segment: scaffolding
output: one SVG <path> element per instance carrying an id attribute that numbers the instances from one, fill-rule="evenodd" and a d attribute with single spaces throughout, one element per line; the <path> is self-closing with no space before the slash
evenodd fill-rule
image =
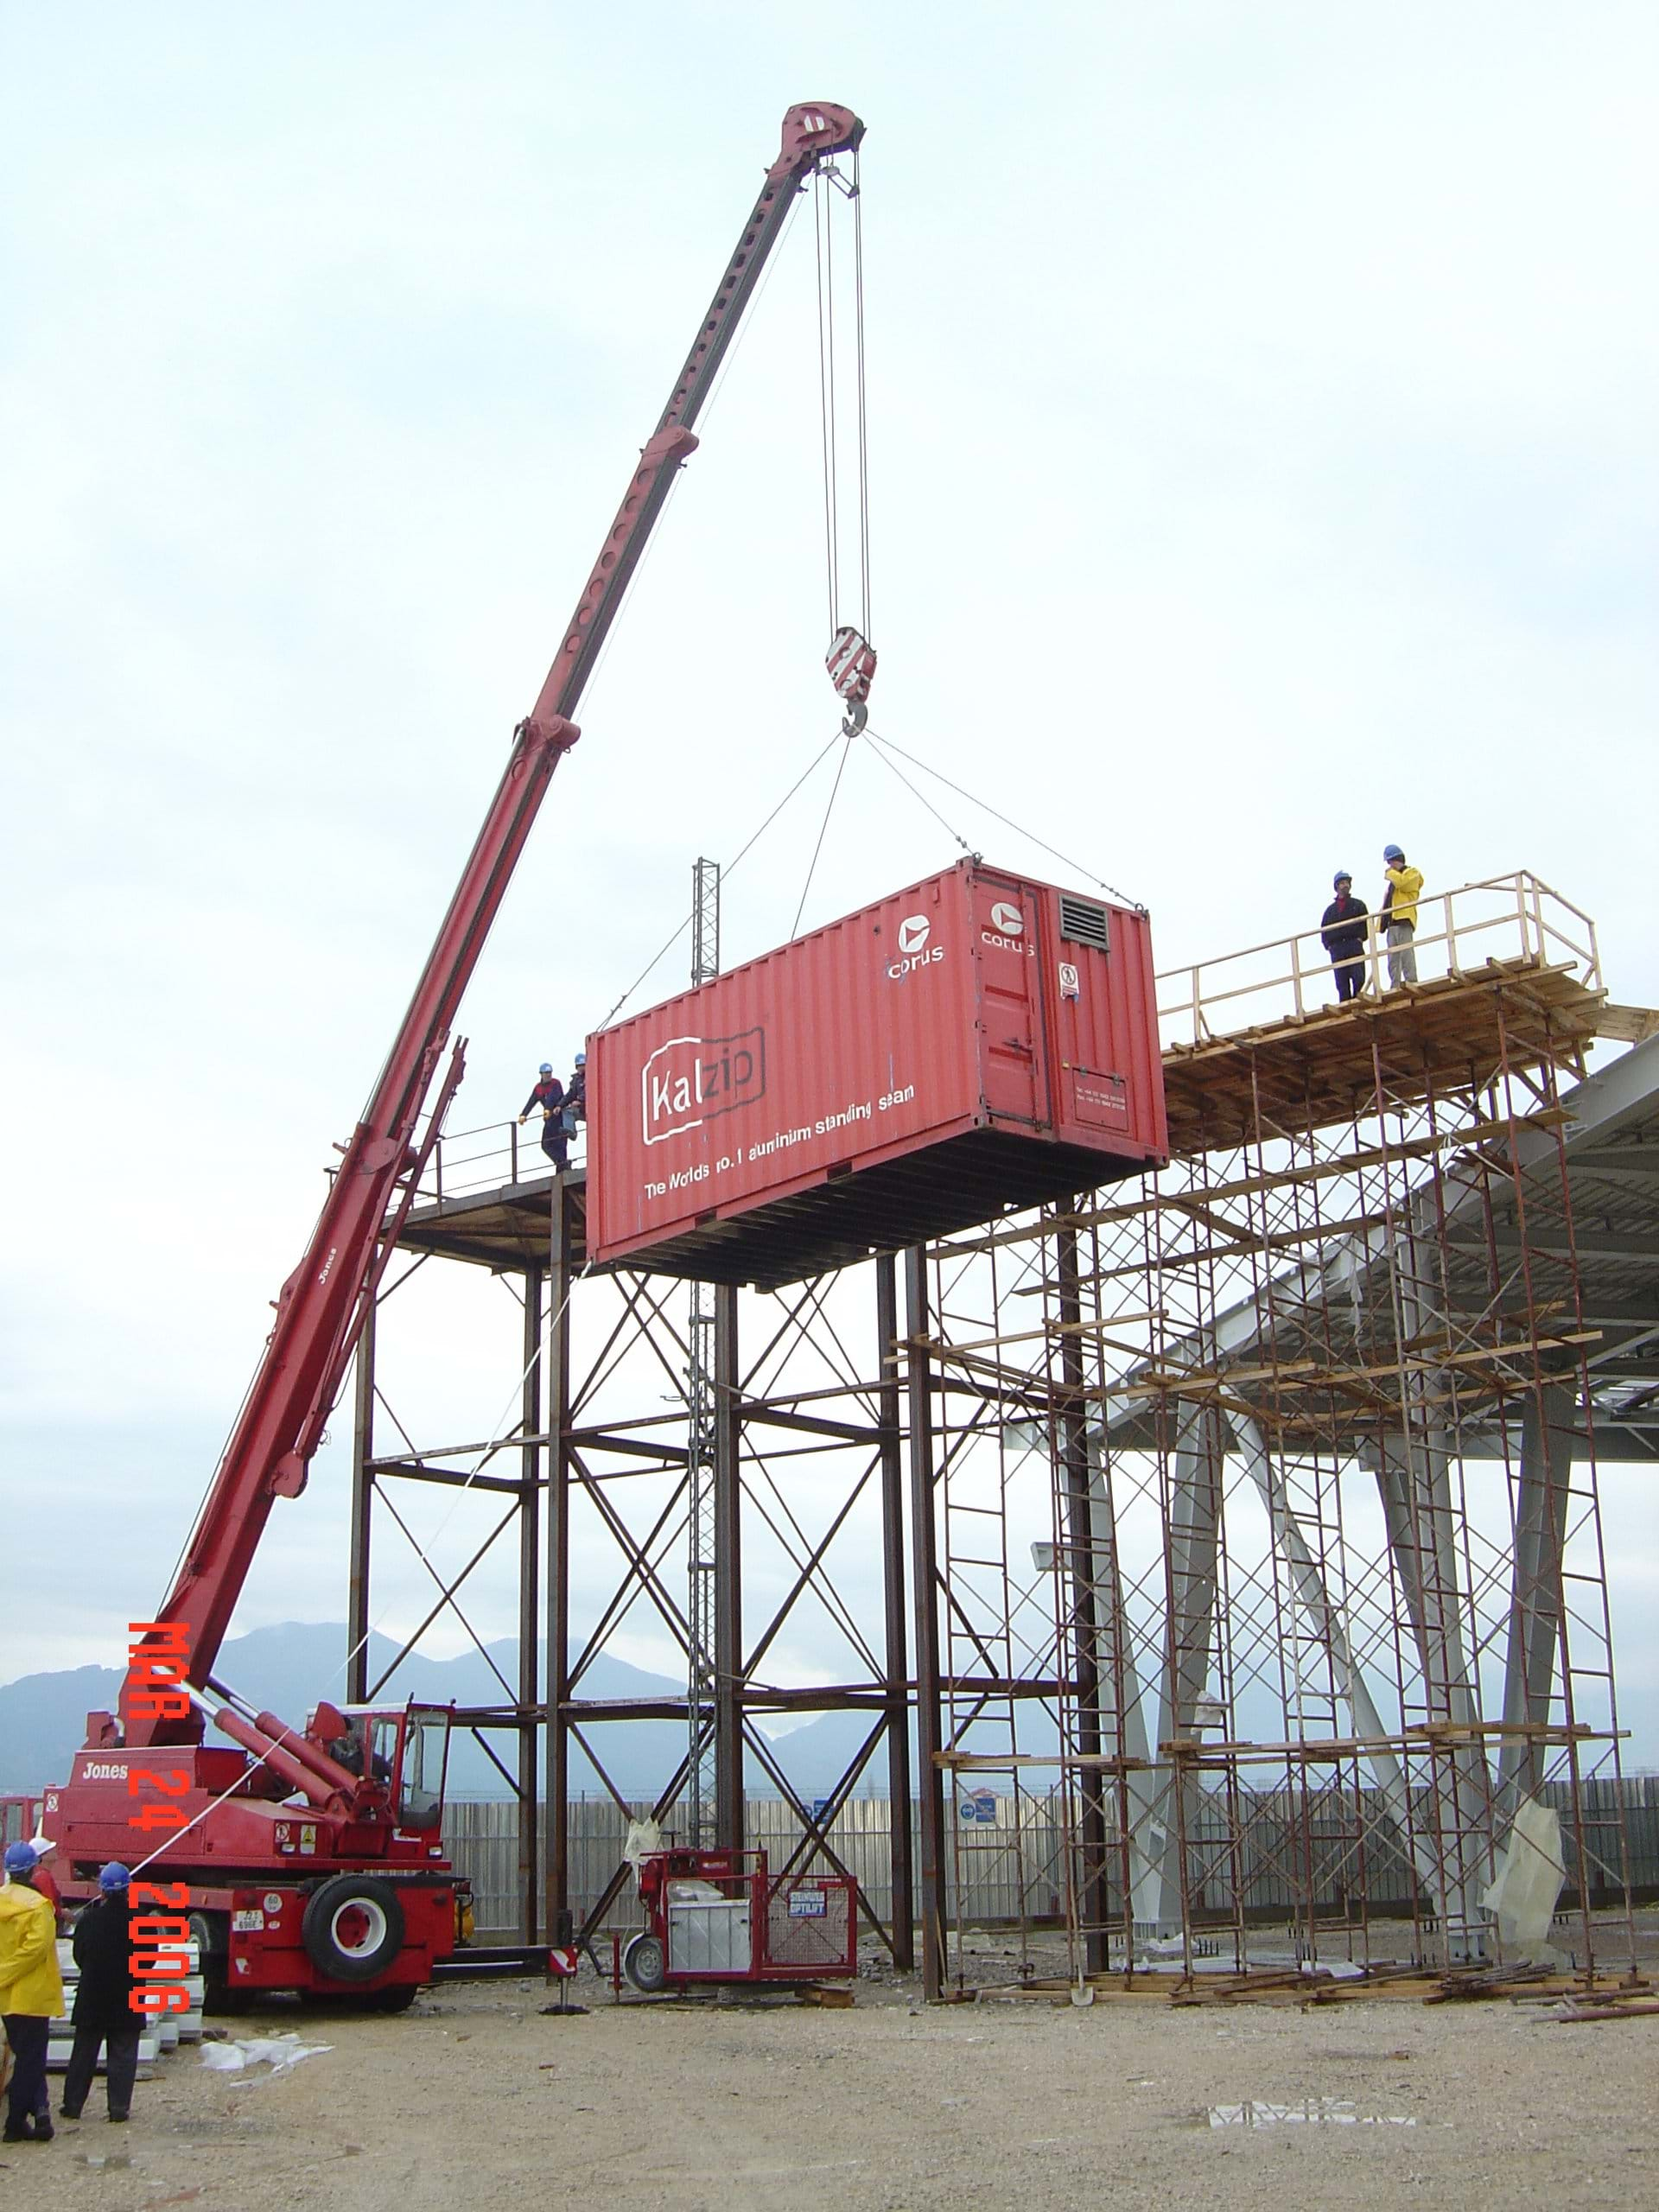
<path id="1" fill-rule="evenodd" d="M 1586 1973 L 1630 1934 L 1615 1696 L 1596 1478 L 1597 1435 L 1641 1425 L 1638 1303 L 1606 1287 L 1574 1225 L 1574 1186 L 1617 1147 L 1611 1096 L 1580 1080 L 1606 1007 L 1592 925 L 1535 878 L 1517 875 L 1422 904 L 1417 985 L 1390 991 L 1373 947 L 1370 990 L 1347 1006 L 1317 1005 L 1315 946 L 1292 940 L 1160 979 L 1173 1158 L 1165 1173 L 769 1294 L 711 1289 L 689 1321 L 671 1282 L 585 1266 L 583 1173 L 530 1173 L 512 1130 L 445 1137 L 404 1246 L 490 1270 L 517 1294 L 525 1371 L 520 1415 L 466 1473 L 452 1452 L 374 1448 L 376 1332 L 359 1361 L 353 1644 L 369 1619 L 370 1525 L 404 1479 L 453 1482 L 501 1499 L 495 1532 L 454 1567 L 426 1561 L 448 1609 L 488 1548 L 518 1529 L 521 1670 L 498 1702 L 463 1712 L 518 1800 L 523 1930 L 610 1924 L 626 1872 L 574 1882 L 567 1805 L 577 1758 L 615 1806 L 741 1846 L 746 1787 L 778 1793 L 789 1871 L 844 1866 L 836 1822 L 857 1788 L 915 1808 L 889 1823 L 884 1913 L 863 1898 L 866 1932 L 907 1967 L 914 1936 L 930 1995 L 983 1976 L 972 1919 L 994 1894 L 1016 1972 L 1120 1973 L 1410 1961 L 1453 1973 L 1537 1955 L 1522 1877 L 1557 1860 L 1576 1919 L 1549 1936 Z M 643 1618 L 685 1657 L 685 1698 L 594 1696 L 594 1664 Z M 834 1713 L 855 1720 L 835 1787 L 810 1796 L 791 1783 L 775 1725 Z M 607 1748 L 629 1723 L 671 1719 L 686 1732 L 647 1797 L 619 1785 Z M 572 1560 L 582 1562 L 584 1618 L 574 1635 Z"/>

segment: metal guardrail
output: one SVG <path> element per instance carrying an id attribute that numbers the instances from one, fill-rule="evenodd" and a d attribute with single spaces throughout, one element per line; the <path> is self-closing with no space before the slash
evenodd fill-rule
<path id="1" fill-rule="evenodd" d="M 1594 922 L 1528 870 L 1507 875 L 1418 897 L 1414 943 L 1419 981 L 1470 972 L 1491 959 L 1516 959 L 1571 967 L 1591 991 L 1604 988 Z M 1316 925 L 1304 932 L 1158 973 L 1156 982 L 1161 1043 L 1166 1046 L 1201 1043 L 1335 1002 L 1332 963 Z M 1381 995 L 1389 988 L 1385 915 L 1369 915 L 1363 965 L 1365 993 Z"/>
<path id="2" fill-rule="evenodd" d="M 1521 872 L 1419 897 L 1414 940 L 1419 980 L 1468 972 L 1491 958 L 1524 960 L 1573 968 L 1586 989 L 1603 988 L 1595 925 L 1592 918 L 1529 872 Z M 1298 934 L 1159 972 L 1156 982 L 1160 1039 L 1163 1046 L 1201 1043 L 1334 1002 L 1332 965 L 1317 925 Z M 442 1134 L 431 1155 L 420 1186 L 420 1202 L 435 1203 L 551 1176 L 554 1167 L 541 1149 L 541 1123 L 533 1119 L 521 1128 L 516 1120 Z M 1384 916 L 1369 916 L 1363 961 L 1366 994 L 1380 995 L 1389 988 Z M 569 1142 L 569 1164 L 581 1166 L 586 1160 L 587 1126 L 583 1122 Z"/>
<path id="3" fill-rule="evenodd" d="M 429 1204 L 551 1178 L 556 1169 L 541 1147 L 542 1124 L 535 1119 L 520 1127 L 516 1120 L 464 1130 L 443 1132 L 433 1149 L 422 1178 L 416 1202 Z M 568 1164 L 579 1167 L 586 1162 L 586 1123 L 582 1123 L 569 1142 Z"/>

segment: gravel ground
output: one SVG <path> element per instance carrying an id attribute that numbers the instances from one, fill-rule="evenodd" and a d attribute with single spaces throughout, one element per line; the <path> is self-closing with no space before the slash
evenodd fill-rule
<path id="1" fill-rule="evenodd" d="M 1084 2010 L 1026 1998 L 925 2008 L 908 1981 L 861 1984 L 854 2010 L 684 2000 L 613 2005 L 603 1986 L 584 1979 L 585 2017 L 544 2018 L 540 1984 L 451 1986 L 396 2019 L 277 2008 L 225 2024 L 239 2036 L 295 2031 L 334 2047 L 280 2076 L 212 2073 L 187 2049 L 140 2084 L 130 2126 L 108 2126 L 97 2087 L 85 2119 L 46 2146 L 10 2146 L 0 2157 L 0 2201 L 38 2212 L 96 2205 L 103 2212 L 188 2203 L 250 2212 L 302 2205 L 369 2212 L 575 2204 L 726 2212 L 753 2207 L 911 2212 L 934 2206 L 1039 2209 L 1104 2198 L 1115 2207 L 1259 2208 L 1270 2190 L 1274 2212 L 1397 2203 L 1553 2208 L 1659 2206 L 1659 2017 L 1600 2026 L 1557 2026 L 1542 2006 L 1360 2002 L 1320 2010 L 1165 2006 L 1106 1999 Z M 1293 2107 L 1325 2099 L 1352 2121 L 1211 2126 L 1211 2107 Z"/>

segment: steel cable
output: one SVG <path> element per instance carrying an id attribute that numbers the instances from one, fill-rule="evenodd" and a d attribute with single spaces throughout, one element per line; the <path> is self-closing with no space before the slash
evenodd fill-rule
<path id="1" fill-rule="evenodd" d="M 899 755 L 1001 823 L 1109 894 L 1142 914 L 1147 911 L 1144 904 L 1114 887 L 1083 863 L 1073 859 L 923 760 L 866 726 L 863 735 L 879 746 Z"/>

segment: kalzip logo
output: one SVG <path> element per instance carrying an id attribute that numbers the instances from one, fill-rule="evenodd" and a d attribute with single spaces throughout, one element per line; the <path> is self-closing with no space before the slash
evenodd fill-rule
<path id="1" fill-rule="evenodd" d="M 758 1027 L 723 1038 L 683 1037 L 669 1040 L 651 1053 L 641 1070 L 643 1142 L 651 1145 L 702 1125 L 704 1122 L 753 1103 L 765 1094 L 765 1028 Z"/>

